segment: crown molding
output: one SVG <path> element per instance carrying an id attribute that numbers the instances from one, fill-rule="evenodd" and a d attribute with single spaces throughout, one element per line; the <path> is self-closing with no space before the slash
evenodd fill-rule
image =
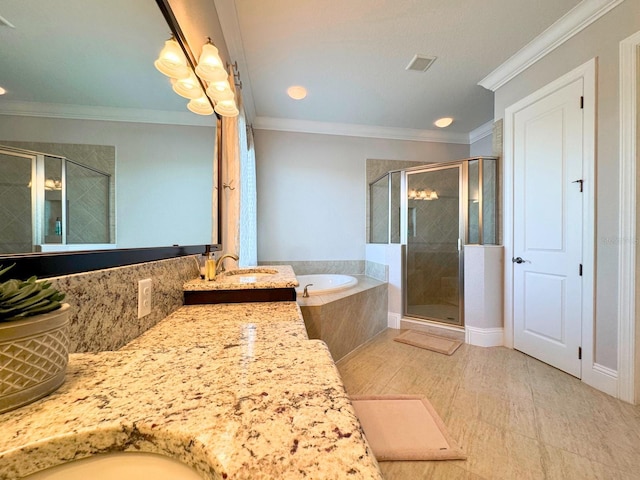
<path id="1" fill-rule="evenodd" d="M 491 120 L 469 132 L 468 138 L 469 144 L 471 144 L 484 138 L 492 134 L 493 130 L 494 120 Z"/>
<path id="2" fill-rule="evenodd" d="M 491 91 L 495 91 L 575 35 L 623 2 L 625 0 L 583 0 L 581 2 L 502 64 L 479 82 L 479 85 Z"/>
<path id="3" fill-rule="evenodd" d="M 256 117 L 253 124 L 253 129 L 334 135 L 373 138 L 377 138 L 410 141 L 446 143 L 469 144 L 469 135 L 464 133 L 458 133 L 428 130 L 410 129 L 354 124 L 335 123 L 268 117 Z"/>
<path id="4" fill-rule="evenodd" d="M 34 117 L 72 119 L 109 121 L 194 126 L 215 126 L 215 116 L 199 116 L 187 111 L 183 112 L 173 111 L 102 107 L 78 105 L 12 101 L 0 101 L 0 115 L 8 115 Z"/>

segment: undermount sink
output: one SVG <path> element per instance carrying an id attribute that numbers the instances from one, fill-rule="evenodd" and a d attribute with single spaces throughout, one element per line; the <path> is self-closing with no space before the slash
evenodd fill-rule
<path id="1" fill-rule="evenodd" d="M 239 276 L 269 276 L 277 273 L 279 271 L 271 268 L 253 267 L 245 268 L 227 271 L 222 273 L 220 277 Z"/>
<path id="2" fill-rule="evenodd" d="M 224 272 L 218 276 L 216 280 L 225 283 L 256 283 L 262 278 L 271 276 L 279 272 L 274 269 L 256 267 L 254 268 L 246 268 L 228 271 Z"/>
<path id="3" fill-rule="evenodd" d="M 152 453 L 130 452 L 119 452 L 115 453 L 102 454 L 62 464 L 24 477 L 25 480 L 138 480 L 147 478 L 157 480 L 202 480 L 203 477 L 192 468 L 172 458 Z"/>

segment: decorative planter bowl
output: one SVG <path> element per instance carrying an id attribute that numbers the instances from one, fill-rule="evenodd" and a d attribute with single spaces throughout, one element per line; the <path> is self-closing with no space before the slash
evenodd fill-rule
<path id="1" fill-rule="evenodd" d="M 69 304 L 63 304 L 61 308 L 48 313 L 8 322 L 0 322 L 0 413 L 23 406 L 51 393 L 61 386 L 64 381 L 68 358 L 68 347 L 69 343 L 68 328 Z"/>

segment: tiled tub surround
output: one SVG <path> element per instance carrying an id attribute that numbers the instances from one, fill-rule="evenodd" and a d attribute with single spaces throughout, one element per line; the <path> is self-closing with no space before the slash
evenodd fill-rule
<path id="1" fill-rule="evenodd" d="M 377 463 L 367 444 L 329 352 L 321 341 L 308 341 L 298 306 L 293 302 L 184 306 L 120 351 L 71 355 L 66 383 L 51 396 L 0 417 L 0 479 L 16 479 L 40 469 L 102 452 L 119 451 L 147 451 L 171 456 L 193 467 L 207 479 L 237 478 L 312 479 L 332 478 L 382 479 Z"/>
<path id="2" fill-rule="evenodd" d="M 309 337 L 323 340 L 327 345 L 334 360 L 337 361 L 387 328 L 388 301 L 387 290 L 387 284 L 362 275 L 356 275 L 359 284 L 347 290 L 321 295 L 315 295 L 304 298 L 299 294 L 298 299 Z"/>
<path id="3" fill-rule="evenodd" d="M 65 301 L 70 304 L 70 352 L 94 352 L 108 350 L 117 350 L 156 324 L 169 314 L 183 305 L 183 285 L 186 281 L 197 277 L 199 273 L 198 265 L 194 255 L 71 275 L 49 279 L 53 286 L 66 294 Z M 152 313 L 138 320 L 137 316 L 138 280 L 152 278 Z"/>
<path id="4" fill-rule="evenodd" d="M 242 276 L 250 279 L 253 271 L 260 273 L 270 270 L 276 270 L 277 273 L 265 276 L 256 276 L 255 281 L 239 282 L 234 282 L 235 270 L 230 270 L 217 275 L 215 280 L 209 281 L 202 279 L 198 276 L 184 283 L 183 288 L 186 291 L 234 290 L 253 289 L 265 289 L 294 288 L 298 286 L 294 271 L 290 265 L 265 265 L 257 267 L 248 267 L 240 269 L 247 274 Z"/>

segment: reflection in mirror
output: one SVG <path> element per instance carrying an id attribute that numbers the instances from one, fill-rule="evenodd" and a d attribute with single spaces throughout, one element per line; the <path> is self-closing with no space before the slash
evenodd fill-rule
<path id="1" fill-rule="evenodd" d="M 6 179 L 0 186 L 0 195 L 3 199 L 0 214 L 0 254 L 78 249 L 78 247 L 95 249 L 114 248 L 111 238 L 115 238 L 113 217 L 115 212 L 114 195 L 115 151 L 113 147 L 85 145 L 29 144 L 13 142 L 18 148 L 0 145 L 0 178 Z M 50 152 L 64 152 L 76 159 L 82 159 L 83 163 Z M 17 171 L 22 171 L 23 175 L 16 175 Z"/>
<path id="2" fill-rule="evenodd" d="M 23 0 L 3 3 L 0 14 L 15 27 L 0 27 L 0 56 L 1 86 L 8 92 L 0 97 L 0 145 L 11 145 L 50 154 L 52 159 L 63 157 L 75 163 L 66 162 L 67 185 L 61 188 L 59 201 L 54 189 L 43 193 L 43 205 L 38 207 L 27 189 L 11 200 L 20 204 L 18 217 L 32 218 L 33 209 L 42 208 L 41 223 L 21 222 L 21 240 L 12 240 L 13 246 L 0 252 L 33 252 L 38 244 L 53 245 L 72 244 L 81 250 L 104 244 L 119 248 L 130 248 L 218 243 L 215 162 L 215 117 L 201 117 L 186 110 L 186 100 L 174 94 L 167 80 L 152 64 L 171 31 L 154 0 L 49 0 Z M 69 149 L 105 146 L 115 153 L 114 171 L 92 164 Z M 29 182 L 31 172 L 26 159 L 11 157 L 11 175 L 17 176 L 15 182 Z M 97 229 L 74 228 L 74 222 L 96 216 L 99 210 L 102 219 Z M 2 174 L 0 185 L 0 200 L 14 195 Z M 42 180 L 62 177 L 62 164 L 58 160 L 55 173 L 47 171 Z M 100 194 L 90 200 L 84 195 L 89 191 Z M 0 163 L 9 162 L 5 155 L 0 155 Z M 114 175 L 109 183 L 104 174 Z M 69 204 L 63 209 L 64 196 Z"/>

